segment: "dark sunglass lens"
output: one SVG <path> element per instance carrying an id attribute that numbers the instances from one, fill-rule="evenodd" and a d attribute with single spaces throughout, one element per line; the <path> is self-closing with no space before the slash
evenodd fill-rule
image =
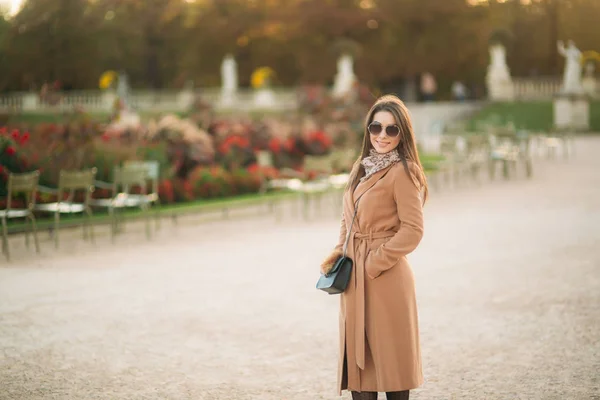
<path id="1" fill-rule="evenodd" d="M 370 133 L 376 135 L 382 132 L 382 125 L 374 123 L 373 123 L 368 126 L 368 129 Z"/>
<path id="2" fill-rule="evenodd" d="M 394 137 L 398 135 L 399 133 L 399 127 L 395 125 L 391 125 L 386 127 L 386 134 L 391 137 Z"/>

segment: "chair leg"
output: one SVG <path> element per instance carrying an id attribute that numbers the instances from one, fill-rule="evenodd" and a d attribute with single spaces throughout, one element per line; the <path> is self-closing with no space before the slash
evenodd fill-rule
<path id="1" fill-rule="evenodd" d="M 505 158 L 502 162 L 503 174 L 504 179 L 509 179 L 509 164 L 507 160 Z"/>
<path id="2" fill-rule="evenodd" d="M 532 162 L 533 161 L 529 158 L 527 158 L 525 163 L 526 169 L 526 176 L 530 179 L 533 173 Z"/>
<path id="3" fill-rule="evenodd" d="M 55 248 L 58 249 L 59 247 L 59 231 L 60 217 L 60 213 L 58 212 L 55 213 L 54 224 L 54 238 Z"/>
<path id="4" fill-rule="evenodd" d="M 309 204 L 310 202 L 308 193 L 304 192 L 302 192 L 302 213 L 304 221 L 307 221 L 309 218 Z"/>
<path id="5" fill-rule="evenodd" d="M 30 223 L 30 221 L 28 217 L 26 217 L 25 220 L 25 245 L 28 250 L 30 246 L 29 232 L 31 228 Z"/>
<path id="6" fill-rule="evenodd" d="M 155 210 L 154 212 L 155 214 L 155 230 L 159 230 L 161 225 L 160 216 L 160 212 L 161 204 L 160 199 L 157 199 L 154 206 Z"/>
<path id="7" fill-rule="evenodd" d="M 108 208 L 109 213 L 110 225 L 111 238 L 111 242 L 113 243 L 115 242 L 116 228 L 116 219 L 115 210 L 112 206 Z"/>
<path id="8" fill-rule="evenodd" d="M 8 261 L 10 261 L 10 255 L 8 243 L 8 237 L 7 222 L 5 217 L 1 218 L 2 222 L 2 249 L 4 253 L 7 260 Z"/>
<path id="9" fill-rule="evenodd" d="M 124 233 L 125 231 L 125 215 L 123 207 L 115 210 L 116 212 L 116 217 L 117 215 L 116 222 L 117 232 L 120 233 Z"/>
<path id="10" fill-rule="evenodd" d="M 495 180 L 496 165 L 496 161 L 494 160 L 493 160 L 489 162 L 489 180 L 491 181 Z"/>
<path id="11" fill-rule="evenodd" d="M 88 222 L 87 218 L 84 218 L 82 226 L 82 236 L 84 241 L 87 241 L 88 239 L 88 229 L 87 231 L 88 226 Z"/>
<path id="12" fill-rule="evenodd" d="M 90 236 L 91 243 L 95 243 L 95 238 L 93 226 L 91 219 L 93 214 L 92 213 L 91 209 L 87 206 L 85 211 L 86 215 L 86 222 L 89 238 Z"/>
<path id="13" fill-rule="evenodd" d="M 31 222 L 32 228 L 32 234 L 33 234 L 36 253 L 40 254 L 40 247 L 38 238 L 37 225 L 35 217 L 32 213 L 29 217 Z"/>
<path id="14" fill-rule="evenodd" d="M 149 208 L 147 204 L 142 204 L 141 208 L 144 216 L 145 224 L 146 235 L 147 239 L 151 239 L 151 217 Z"/>

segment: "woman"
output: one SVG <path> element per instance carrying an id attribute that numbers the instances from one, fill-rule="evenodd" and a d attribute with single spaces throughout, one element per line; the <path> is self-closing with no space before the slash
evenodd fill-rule
<path id="1" fill-rule="evenodd" d="M 422 206 L 428 195 L 427 184 L 419 158 L 415 138 L 408 111 L 402 101 L 394 96 L 384 96 L 377 100 L 367 115 L 365 134 L 361 154 L 353 168 L 348 186 L 344 195 L 344 209 L 339 240 L 333 252 L 321 265 L 321 273 L 327 273 L 341 254 L 349 231 L 347 254 L 354 262 L 351 280 L 340 299 L 340 348 L 337 391 L 350 390 L 354 400 L 377 400 L 377 392 L 386 392 L 388 400 L 404 400 L 409 398 L 409 390 L 420 386 L 423 381 L 419 342 L 418 321 L 413 273 L 405 257 L 418 246 L 423 234 Z M 357 211 L 353 225 L 355 206 Z"/>

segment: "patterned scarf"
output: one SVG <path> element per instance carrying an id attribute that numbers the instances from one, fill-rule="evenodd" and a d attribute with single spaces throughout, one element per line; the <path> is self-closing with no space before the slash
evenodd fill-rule
<path id="1" fill-rule="evenodd" d="M 396 149 L 386 153 L 378 153 L 375 149 L 371 149 L 369 156 L 365 157 L 361 162 L 365 170 L 366 175 L 360 179 L 360 182 L 364 181 L 377 172 L 390 166 L 402 160 L 401 159 Z"/>

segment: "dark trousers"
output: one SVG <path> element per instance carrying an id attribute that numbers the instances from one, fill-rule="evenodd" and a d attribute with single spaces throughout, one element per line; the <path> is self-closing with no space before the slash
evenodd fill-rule
<path id="1" fill-rule="evenodd" d="M 358 392 L 352 391 L 352 400 L 377 400 L 378 392 Z M 409 390 L 404 391 L 396 392 L 386 392 L 386 400 L 409 400 Z"/>

